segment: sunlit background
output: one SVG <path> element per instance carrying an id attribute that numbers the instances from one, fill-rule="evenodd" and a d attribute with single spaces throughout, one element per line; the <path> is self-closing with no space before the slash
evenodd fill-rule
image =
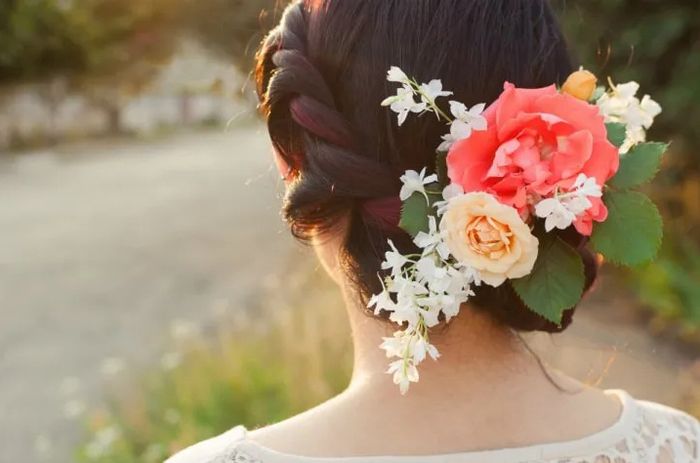
<path id="1" fill-rule="evenodd" d="M 280 3 L 273 0 L 0 0 L 0 462 L 159 462 L 178 449 L 242 423 L 251 427 L 280 419 L 311 406 L 341 390 L 348 380 L 350 358 L 346 325 L 338 295 L 306 250 L 292 241 L 278 215 L 280 185 L 271 162 L 264 128 L 256 115 L 250 71 L 254 51 L 263 34 L 279 16 Z M 660 259 L 652 265 L 624 271 L 606 270 L 595 294 L 580 308 L 573 328 L 561 337 L 535 336 L 531 341 L 547 360 L 590 383 L 625 388 L 638 397 L 660 401 L 700 414 L 700 8 L 696 2 L 679 0 L 572 0 L 555 2 L 580 61 L 600 76 L 613 75 L 618 82 L 633 79 L 665 107 L 652 138 L 675 140 L 659 181 L 648 190 L 660 205 L 668 226 Z"/>

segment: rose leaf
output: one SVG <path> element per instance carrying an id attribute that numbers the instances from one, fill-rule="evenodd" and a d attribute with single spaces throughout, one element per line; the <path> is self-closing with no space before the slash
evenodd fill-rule
<path id="1" fill-rule="evenodd" d="M 429 221 L 428 217 L 430 212 L 430 207 L 425 198 L 421 193 L 416 192 L 403 202 L 399 226 L 405 231 L 414 237 L 420 232 L 427 232 L 429 229 Z"/>
<path id="2" fill-rule="evenodd" d="M 620 148 L 624 143 L 626 139 L 626 125 L 622 123 L 605 123 L 606 126 L 608 139 L 615 147 Z"/>
<path id="3" fill-rule="evenodd" d="M 628 189 L 637 187 L 653 179 L 659 169 L 662 157 L 669 145 L 665 143 L 642 143 L 633 148 L 621 158 L 619 171 L 611 181 L 610 185 L 619 189 Z"/>
<path id="4" fill-rule="evenodd" d="M 610 191 L 604 196 L 604 201 L 610 211 L 606 221 L 596 224 L 591 238 L 591 242 L 595 250 L 603 255 L 612 262 L 628 266 L 637 266 L 650 261 L 656 256 L 663 237 L 663 223 L 657 208 L 651 200 L 642 193 L 629 191 Z"/>
<path id="5" fill-rule="evenodd" d="M 536 263 L 531 273 L 525 277 L 511 282 L 514 289 L 523 302 L 533 311 L 551 322 L 559 324 L 565 311 L 578 303 L 582 295 L 585 283 L 583 263 L 579 254 L 570 246 L 552 233 L 546 233 L 540 240 L 540 248 Z"/>

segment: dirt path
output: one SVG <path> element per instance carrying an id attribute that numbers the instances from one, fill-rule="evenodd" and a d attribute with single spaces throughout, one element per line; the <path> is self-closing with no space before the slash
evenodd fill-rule
<path id="1" fill-rule="evenodd" d="M 85 400 L 96 398 L 108 376 L 134 360 L 157 361 L 173 323 L 181 330 L 191 326 L 177 320 L 208 324 L 222 308 L 241 306 L 256 298 L 261 282 L 277 273 L 302 252 L 289 237 L 278 217 L 277 176 L 272 168 L 266 140 L 261 127 L 251 126 L 220 133 L 182 135 L 148 143 L 91 144 L 27 155 L 0 163 L 0 406 L 0 461 L 70 461 L 70 450 L 80 428 L 66 417 L 79 417 Z M 583 307 L 571 332 L 560 338 L 539 337 L 536 342 L 558 364 L 581 377 L 595 378 L 607 368 L 605 386 L 623 387 L 640 396 L 673 404 L 676 399 L 675 378 L 688 359 L 661 345 L 642 330 L 596 316 Z M 615 362 L 607 369 L 610 358 L 617 351 Z"/>

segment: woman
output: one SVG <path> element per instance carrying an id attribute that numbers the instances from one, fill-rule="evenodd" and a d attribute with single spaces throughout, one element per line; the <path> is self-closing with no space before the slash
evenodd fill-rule
<path id="1" fill-rule="evenodd" d="M 321 263 L 343 292 L 351 322 L 355 353 L 354 374 L 347 390 L 322 405 L 283 422 L 252 431 L 240 427 L 187 449 L 169 460 L 173 463 L 244 462 L 482 462 L 700 462 L 700 424 L 682 412 L 634 399 L 623 391 L 601 391 L 544 368 L 522 341 L 518 332 L 561 332 L 571 323 L 576 307 L 565 310 L 558 324 L 527 308 L 510 284 L 479 286 L 448 325 L 443 314 L 430 339 L 440 361 L 422 363 L 419 383 L 407 377 L 408 394 L 400 395 L 386 372 L 386 354 L 376 346 L 394 331 L 386 311 L 368 312 L 369 298 L 384 291 L 378 274 L 386 275 L 388 266 L 381 267 L 390 243 L 404 253 L 416 252 L 411 237 L 398 227 L 400 176 L 406 170 L 436 169 L 436 147 L 445 128 L 439 118 L 416 114 L 397 127 L 393 113 L 380 104 L 394 91 L 383 75 L 395 64 L 423 81 L 439 76 L 457 100 L 473 105 L 496 100 L 507 81 L 521 88 L 539 88 L 562 83 L 573 70 L 566 44 L 550 8 L 545 0 L 306 0 L 293 3 L 259 50 L 256 78 L 278 165 L 288 187 L 282 211 L 295 236 L 313 244 Z M 597 261 L 585 246 L 575 246 L 585 266 L 585 288 L 590 289 L 596 277 Z M 406 78 L 394 73 L 394 82 Z"/>

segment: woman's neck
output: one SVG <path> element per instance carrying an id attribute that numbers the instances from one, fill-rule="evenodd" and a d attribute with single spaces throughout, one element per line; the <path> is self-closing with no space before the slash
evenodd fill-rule
<path id="1" fill-rule="evenodd" d="M 442 354 L 438 361 L 427 358 L 419 367 L 421 381 L 411 385 L 410 396 L 427 398 L 445 395 L 447 390 L 462 396 L 480 393 L 492 389 L 494 383 L 512 380 L 516 375 L 520 381 L 529 376 L 543 377 L 543 373 L 537 359 L 530 354 L 518 336 L 508 329 L 499 325 L 486 315 L 465 304 L 459 316 L 451 321 L 449 325 L 433 328 L 431 340 Z M 354 300 L 351 294 L 345 293 L 351 325 L 355 353 L 353 376 L 349 390 L 362 390 L 366 393 L 370 391 L 394 397 L 398 395 L 397 386 L 392 383 L 391 375 L 385 374 L 389 361 L 379 346 L 383 337 L 391 336 L 397 326 L 368 315 Z"/>
<path id="2" fill-rule="evenodd" d="M 447 326 L 432 329 L 431 340 L 441 352 L 439 361 L 425 360 L 420 366 L 420 381 L 412 385 L 407 395 L 402 396 L 386 371 L 389 361 L 379 346 L 383 337 L 390 336 L 397 327 L 368 315 L 354 300 L 354 292 L 345 290 L 352 330 L 355 353 L 354 373 L 350 386 L 343 393 L 315 408 L 284 422 L 255 432 L 253 438 L 263 445 L 287 453 L 319 457 L 373 455 L 428 455 L 486 449 L 524 446 L 535 443 L 563 441 L 581 437 L 608 426 L 619 415 L 619 406 L 597 391 L 583 388 L 576 381 L 557 376 L 556 383 L 549 378 L 518 337 L 480 312 L 465 306 L 458 317 Z M 562 387 L 570 391 L 580 390 L 581 394 L 562 393 Z"/>

